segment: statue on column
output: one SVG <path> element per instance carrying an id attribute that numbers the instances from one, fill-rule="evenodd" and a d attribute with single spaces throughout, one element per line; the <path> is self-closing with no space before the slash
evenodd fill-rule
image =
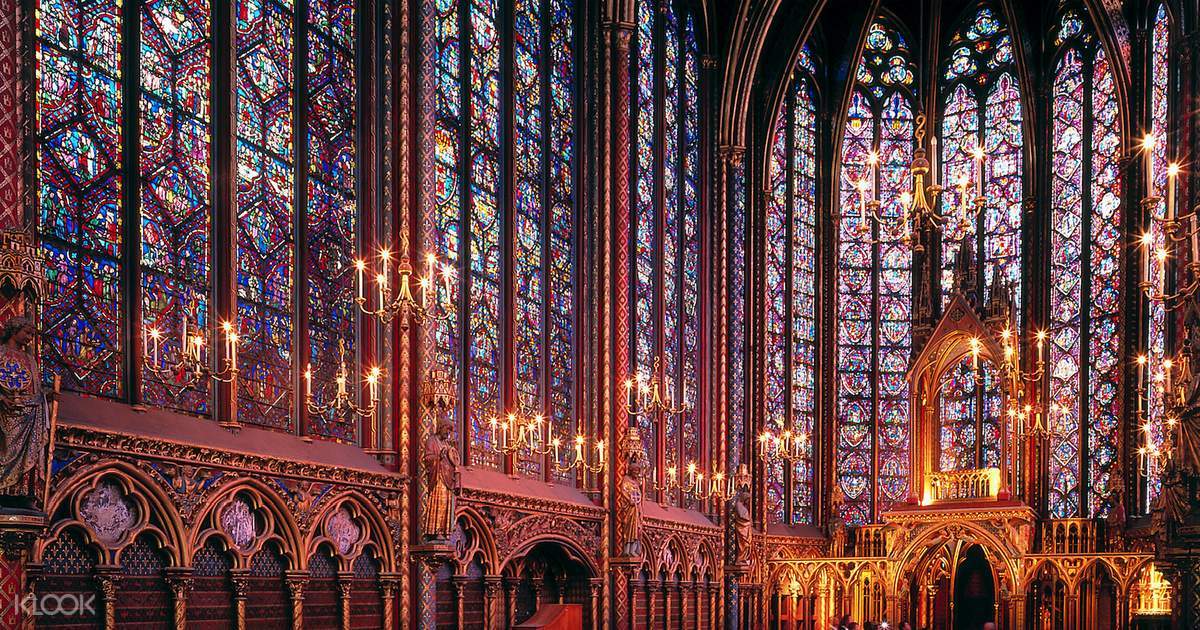
<path id="1" fill-rule="evenodd" d="M 846 537 L 846 526 L 840 511 L 844 501 L 844 495 L 839 484 L 834 484 L 832 488 L 830 506 L 830 514 L 828 520 L 828 533 L 831 544 L 831 557 L 841 557 L 844 553 Z"/>
<path id="2" fill-rule="evenodd" d="M 32 320 L 23 316 L 9 318 L 0 329 L 0 507 L 32 508 L 44 502 L 47 480 L 47 465 L 53 402 L 56 398 L 56 391 L 43 391 L 37 356 L 30 350 L 38 332 Z"/>
<path id="3" fill-rule="evenodd" d="M 646 456 L 643 449 L 641 439 L 636 427 L 630 427 L 621 451 L 622 458 L 625 462 L 625 469 L 618 483 L 616 498 L 616 525 L 617 541 L 620 555 L 632 558 L 639 558 L 642 554 L 641 532 L 642 526 L 643 476 L 646 466 Z"/>
<path id="4" fill-rule="evenodd" d="M 438 416 L 436 431 L 427 438 L 422 457 L 425 475 L 425 494 L 421 524 L 421 532 L 429 539 L 446 540 L 454 529 L 456 496 L 461 486 L 461 477 L 459 456 L 457 448 L 450 437 L 453 429 L 453 422 L 443 413 Z"/>
<path id="5" fill-rule="evenodd" d="M 734 563 L 738 565 L 750 565 L 752 554 L 752 541 L 753 525 L 750 507 L 751 501 L 750 478 L 746 465 L 742 464 L 735 478 L 736 492 L 730 503 L 730 516 L 734 532 L 734 550 L 733 555 Z"/>

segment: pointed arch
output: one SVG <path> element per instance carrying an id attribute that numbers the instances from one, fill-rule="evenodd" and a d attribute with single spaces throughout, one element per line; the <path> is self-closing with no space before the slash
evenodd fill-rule
<path id="1" fill-rule="evenodd" d="M 897 220 L 903 213 L 898 196 L 908 181 L 908 169 L 914 146 L 916 68 L 907 38 L 890 17 L 881 14 L 869 28 L 857 68 L 840 139 L 838 254 L 836 308 L 837 322 L 835 364 L 836 412 L 834 482 L 843 497 L 841 516 L 850 526 L 873 522 L 894 503 L 905 499 L 909 472 L 908 391 L 905 378 L 912 342 L 912 250 Z M 867 220 L 864 194 L 859 184 L 878 194 L 881 215 L 890 219 L 880 222 Z M 870 155 L 875 154 L 879 167 L 871 168 L 868 163 Z"/>
<path id="2" fill-rule="evenodd" d="M 1062 12 L 1053 38 L 1058 50 L 1053 73 L 1050 244 L 1049 353 L 1050 408 L 1049 511 L 1054 518 L 1105 516 L 1114 501 L 1109 489 L 1116 466 L 1119 436 L 1121 369 L 1123 210 L 1119 164 L 1123 141 L 1119 96 L 1109 57 L 1087 15 L 1073 8 Z"/>

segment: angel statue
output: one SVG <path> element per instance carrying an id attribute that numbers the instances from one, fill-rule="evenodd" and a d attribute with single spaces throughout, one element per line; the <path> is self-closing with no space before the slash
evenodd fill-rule
<path id="1" fill-rule="evenodd" d="M 37 357 L 28 350 L 37 333 L 33 321 L 26 317 L 18 316 L 10 319 L 0 328 L 0 441 L 0 506 L 28 508 L 42 501 L 46 486 L 48 448 L 53 404 L 57 397 L 57 391 L 47 391 L 42 388 Z"/>

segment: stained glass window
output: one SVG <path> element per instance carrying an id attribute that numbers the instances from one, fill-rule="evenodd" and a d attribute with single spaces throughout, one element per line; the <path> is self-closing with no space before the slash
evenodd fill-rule
<path id="1" fill-rule="evenodd" d="M 701 254 L 700 189 L 701 183 L 699 53 L 693 16 L 659 0 L 639 0 L 636 9 L 633 67 L 634 142 L 631 173 L 633 192 L 632 276 L 634 308 L 632 370 L 648 379 L 658 364 L 671 399 L 690 407 L 684 414 L 641 414 L 637 419 L 640 434 L 655 466 L 656 479 L 661 480 L 662 470 L 673 465 L 682 469 L 690 460 L 703 464 L 700 454 L 699 365 L 701 356 L 699 263 Z M 678 504 L 679 496 L 669 496 L 665 499 Z"/>
<path id="2" fill-rule="evenodd" d="M 943 114 L 941 121 L 941 184 L 951 190 L 942 197 L 942 211 L 953 218 L 942 235 L 941 278 L 943 306 L 948 299 L 952 285 L 954 261 L 960 246 L 970 246 L 983 271 L 976 293 L 982 295 L 991 290 L 996 275 L 1012 289 L 1015 309 L 1020 312 L 1021 265 L 1020 236 L 1022 199 L 1023 145 L 1021 97 L 1016 77 L 1012 37 L 998 10 L 989 2 L 977 6 L 951 38 L 948 45 L 948 57 L 942 74 Z M 974 185 L 977 180 L 972 152 L 982 147 L 985 157 L 983 168 L 985 206 L 978 213 L 961 207 L 961 195 L 952 194 L 964 179 Z"/>
<path id="3" fill-rule="evenodd" d="M 1116 459 L 1119 434 L 1120 340 L 1121 233 L 1122 217 L 1119 165 L 1121 134 L 1115 80 L 1103 47 L 1087 27 L 1074 27 L 1085 20 L 1072 11 L 1064 15 L 1059 36 L 1061 51 L 1055 70 L 1052 115 L 1051 245 L 1049 374 L 1051 407 L 1049 421 L 1052 432 L 1049 467 L 1049 511 L 1055 518 L 1104 516 L 1110 507 L 1109 483 Z"/>
<path id="4" fill-rule="evenodd" d="M 728 228 L 728 293 L 729 297 L 728 328 L 728 385 L 729 389 L 728 410 L 729 436 L 727 470 L 732 472 L 736 471 L 745 458 L 747 412 L 746 405 L 746 372 L 747 349 L 746 342 L 747 320 L 746 279 L 746 181 L 745 158 L 744 154 L 735 154 L 729 175 Z"/>
<path id="5" fill-rule="evenodd" d="M 774 125 L 769 173 L 770 189 L 766 210 L 766 346 L 765 350 L 767 395 L 764 428 L 777 435 L 784 431 L 803 435 L 803 456 L 786 469 L 782 462 L 772 461 L 767 471 L 766 511 L 772 523 L 813 523 L 813 452 L 815 419 L 816 311 L 816 136 L 817 114 L 811 55 L 804 48 Z"/>
<path id="6" fill-rule="evenodd" d="M 1169 125 L 1172 95 L 1170 73 L 1170 60 L 1171 21 L 1165 3 L 1160 3 L 1156 9 L 1150 40 L 1150 56 L 1148 84 L 1150 88 L 1150 132 L 1156 139 L 1152 153 L 1155 179 L 1153 186 L 1159 196 L 1166 195 L 1168 156 L 1172 149 Z M 1143 382 L 1138 385 L 1145 388 L 1147 401 L 1145 408 L 1148 432 L 1140 433 L 1139 447 L 1144 445 L 1162 449 L 1166 435 L 1161 367 L 1167 354 L 1167 316 L 1164 305 L 1160 300 L 1149 303 L 1146 348 L 1148 370 L 1143 370 Z M 1161 490 L 1161 476 L 1157 470 L 1145 476 L 1146 492 L 1146 510 Z M 1158 220 L 1151 223 L 1151 236 L 1156 250 L 1165 244 L 1165 236 Z M 1164 199 L 1150 209 L 1155 220 L 1165 219 L 1166 204 Z M 1165 281 L 1156 265 L 1150 268 L 1151 277 L 1146 279 L 1153 286 L 1158 286 Z"/>
<path id="7" fill-rule="evenodd" d="M 464 420 L 465 449 L 472 464 L 499 467 L 504 463 L 491 448 L 491 417 L 508 413 L 541 414 L 550 419 L 554 433 L 563 438 L 574 435 L 575 303 L 575 116 L 574 5 L 568 0 L 516 0 L 510 18 L 502 20 L 496 0 L 437 0 L 429 6 L 434 23 L 432 68 L 434 120 L 433 163 L 435 186 L 428 210 L 428 239 L 435 254 L 458 271 L 450 296 L 461 314 L 455 321 L 437 327 L 432 362 L 458 374 L 468 394 L 457 414 Z M 516 471 L 538 477 L 552 475 L 543 456 L 524 451 L 514 461 Z M 511 45 L 511 60 L 502 53 Z M 512 311 L 511 323 L 502 315 Z"/>
<path id="8" fill-rule="evenodd" d="M 996 371 L 987 361 L 976 364 L 968 354 L 943 375 L 939 386 L 938 415 L 939 421 L 938 470 L 947 471 L 974 470 L 984 468 L 997 468 L 1001 465 L 1000 427 L 994 419 L 1001 418 L 999 383 Z"/>
<path id="9" fill-rule="evenodd" d="M 170 333 L 180 330 L 187 318 L 190 326 L 207 326 L 210 288 L 211 177 L 209 164 L 211 52 L 209 6 L 205 3 L 159 0 L 141 6 L 141 163 L 141 254 L 142 326 Z M 201 412 L 207 409 L 207 383 L 182 391 L 179 383 L 144 370 L 144 398 L 147 403 Z M 175 357 L 181 346 L 179 334 L 164 334 L 160 350 Z"/>
<path id="10" fill-rule="evenodd" d="M 311 0 L 306 16 L 282 0 L 240 0 L 229 14 L 235 31 L 236 50 L 213 50 L 214 12 L 208 2 L 146 0 L 130 15 L 118 3 L 43 0 L 37 7 L 39 229 L 48 259 L 51 287 L 45 305 L 47 372 L 62 374 L 67 388 L 201 413 L 208 412 L 211 394 L 207 381 L 188 389 L 177 376 L 161 377 L 140 357 L 127 361 L 130 342 L 156 328 L 162 335 L 158 348 L 163 365 L 178 358 L 183 324 L 214 332 L 211 295 L 223 287 L 237 286 L 240 345 L 239 420 L 291 431 L 299 414 L 292 389 L 302 359 L 312 356 L 316 374 L 330 374 L 340 341 L 353 345 L 356 329 L 347 295 L 346 256 L 356 247 L 356 87 L 354 2 Z M 215 104 L 234 104 L 234 94 L 213 94 L 214 55 L 227 55 L 236 68 L 236 268 L 218 273 L 211 256 L 215 232 L 211 133 Z M 354 426 L 332 417 L 312 419 L 311 434 L 353 441 Z M 122 239 L 127 221 L 137 224 L 137 252 L 126 251 Z M 137 59 L 137 77 L 122 77 L 123 60 Z M 120 329 L 126 311 L 142 314 L 128 332 Z M 136 103 L 136 120 L 122 119 L 123 102 Z M 294 247 L 298 233 L 307 239 L 303 256 Z M 140 391 L 124 391 L 125 382 L 141 383 Z M 125 364 L 141 379 L 126 379 Z M 132 41 L 121 41 L 122 32 L 138 34 Z M 294 348 L 295 339 L 305 339 L 306 348 Z M 295 108 L 300 93 L 308 108 Z"/>
<path id="11" fill-rule="evenodd" d="M 123 304 L 120 261 L 124 252 L 122 206 L 123 95 L 121 90 L 123 47 L 121 36 L 122 8 L 119 2 L 41 1 L 37 15 L 37 117 L 36 121 L 39 230 L 46 264 L 46 294 L 42 311 L 44 371 L 62 376 L 65 387 L 108 396 L 123 396 L 124 351 L 121 327 L 128 306 Z"/>
<path id="12" fill-rule="evenodd" d="M 851 526 L 873 522 L 893 504 L 906 498 L 909 466 L 908 389 L 905 377 L 911 352 L 912 252 L 903 235 L 899 194 L 909 186 L 909 166 L 914 146 L 913 87 L 915 72 L 906 38 L 887 20 L 880 18 L 871 26 L 857 72 L 842 138 L 840 193 L 841 218 L 838 230 L 838 248 L 836 382 L 837 401 L 835 481 L 843 498 L 841 517 Z M 864 214 L 858 186 L 861 181 L 877 193 L 884 222 L 873 222 Z M 878 165 L 871 180 L 870 153 L 878 155 Z"/>

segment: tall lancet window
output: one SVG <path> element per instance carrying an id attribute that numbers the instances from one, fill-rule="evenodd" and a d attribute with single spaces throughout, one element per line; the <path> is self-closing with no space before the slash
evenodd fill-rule
<path id="1" fill-rule="evenodd" d="M 767 468 L 766 510 L 771 522 L 791 524 L 813 522 L 813 459 L 815 399 L 816 243 L 816 158 L 817 103 L 814 79 L 815 67 L 806 47 L 801 51 L 773 127 L 769 174 L 770 193 L 766 201 L 766 275 L 764 288 L 766 345 L 765 352 L 766 412 L 764 428 L 777 435 L 786 430 L 802 436 L 801 457 L 790 466 L 775 458 Z"/>
<path id="2" fill-rule="evenodd" d="M 1173 142 L 1169 124 L 1171 114 L 1173 94 L 1171 79 L 1171 19 L 1165 3 L 1159 3 L 1153 14 L 1147 83 L 1150 88 L 1150 133 L 1156 138 L 1151 155 L 1155 175 L 1154 188 L 1160 196 L 1165 195 L 1169 157 L 1172 153 Z M 1166 435 L 1165 429 L 1164 396 L 1161 386 L 1162 366 L 1167 354 L 1167 314 L 1161 300 L 1150 304 L 1148 314 L 1146 351 L 1148 370 L 1142 370 L 1147 399 L 1146 409 L 1148 433 L 1142 434 L 1144 442 L 1138 445 L 1161 448 Z M 1165 218 L 1166 204 L 1165 198 L 1150 209 L 1155 221 L 1151 222 L 1151 232 L 1155 249 L 1166 245 L 1161 222 Z M 1161 490 L 1161 474 L 1156 470 L 1145 476 L 1145 511 Z M 1159 286 L 1164 280 L 1157 265 L 1152 265 L 1148 280 L 1152 286 Z"/>
<path id="3" fill-rule="evenodd" d="M 464 448 L 471 464 L 500 468 L 508 465 L 492 443 L 491 418 L 511 413 L 544 414 L 556 436 L 565 437 L 575 433 L 576 299 L 576 59 L 576 13 L 572 0 L 515 0 L 510 15 L 502 15 L 498 0 L 437 0 L 426 9 L 433 11 L 432 64 L 434 123 L 433 175 L 435 186 L 425 215 L 426 243 L 458 272 L 450 297 L 457 306 L 457 318 L 435 330 L 432 362 L 458 375 Z M 525 451 L 514 458 L 513 468 L 521 474 L 550 479 L 555 476 L 544 457 Z"/>
<path id="4" fill-rule="evenodd" d="M 220 315 L 237 321 L 239 336 L 238 421 L 347 441 L 356 439 L 356 423 L 333 415 L 312 417 L 298 404 L 295 383 L 311 360 L 315 381 L 330 381 L 342 342 L 353 350 L 357 330 L 352 308 L 348 256 L 355 250 L 358 216 L 356 7 L 354 2 L 241 0 L 233 4 L 155 0 L 134 3 L 45 0 L 36 4 L 36 63 L 38 224 L 49 280 L 44 312 L 46 373 L 60 375 L 68 389 L 195 413 L 208 413 L 213 392 L 205 381 L 191 388 L 162 368 L 180 358 L 183 325 L 208 331 L 209 345 L 222 342 L 213 311 L 213 294 L 236 289 L 237 311 Z M 236 131 L 236 182 L 236 208 L 215 205 L 212 192 L 217 180 L 211 133 L 216 111 L 231 112 Z M 211 254 L 217 229 L 216 212 L 235 212 L 237 256 L 233 266 L 217 265 Z M 212 68 L 217 59 L 234 64 L 236 92 L 215 93 Z M 214 33 L 233 31 L 235 48 L 214 49 Z"/>
<path id="5" fill-rule="evenodd" d="M 900 194 L 910 186 L 909 166 L 914 148 L 914 91 L 915 68 L 907 40 L 888 19 L 880 17 L 870 28 L 857 70 L 841 141 L 838 248 L 836 386 L 837 397 L 835 481 L 843 497 L 842 516 L 849 525 L 877 522 L 880 514 L 907 497 L 910 447 L 908 387 L 905 377 L 911 353 L 912 281 L 912 250 L 905 242 Z M 883 221 L 873 222 L 862 209 L 860 185 L 865 182 L 868 190 L 877 192 Z M 869 156 L 876 153 L 878 165 L 872 169 Z"/>
<path id="6" fill-rule="evenodd" d="M 656 364 L 666 389 L 674 403 L 687 405 L 690 410 L 680 414 L 647 413 L 638 415 L 637 424 L 659 482 L 665 481 L 665 469 L 674 466 L 681 471 L 691 460 L 702 464 L 699 396 L 700 330 L 700 271 L 701 235 L 700 191 L 702 172 L 700 149 L 699 51 L 694 17 L 669 0 L 638 0 L 634 35 L 632 112 L 634 131 L 631 171 L 633 195 L 632 263 L 633 307 L 631 369 L 645 379 L 654 378 Z M 678 502 L 678 493 L 669 493 L 668 500 Z"/>
<path id="7" fill-rule="evenodd" d="M 1056 60 L 1053 73 L 1051 195 L 1050 338 L 1048 363 L 1050 394 L 1049 424 L 1052 430 L 1048 475 L 1050 515 L 1057 518 L 1105 516 L 1111 504 L 1110 490 L 1119 436 L 1121 292 L 1122 215 L 1120 174 L 1121 132 L 1117 90 L 1109 59 L 1085 12 L 1067 11 L 1055 30 Z"/>
<path id="8" fill-rule="evenodd" d="M 950 39 L 941 78 L 942 115 L 940 128 L 941 182 L 948 190 L 943 197 L 942 211 L 953 216 L 942 235 L 941 284 L 944 305 L 953 285 L 953 268 L 958 249 L 967 245 L 981 265 L 980 286 L 975 288 L 978 295 L 987 295 L 997 274 L 1012 288 L 1015 308 L 1020 312 L 1021 270 L 1021 221 L 1023 162 L 1022 106 L 1012 38 L 998 8 L 986 1 L 970 12 Z M 961 195 L 954 194 L 964 177 L 974 185 L 978 178 L 973 153 L 978 147 L 983 150 L 984 208 L 974 215 L 961 208 Z"/>

